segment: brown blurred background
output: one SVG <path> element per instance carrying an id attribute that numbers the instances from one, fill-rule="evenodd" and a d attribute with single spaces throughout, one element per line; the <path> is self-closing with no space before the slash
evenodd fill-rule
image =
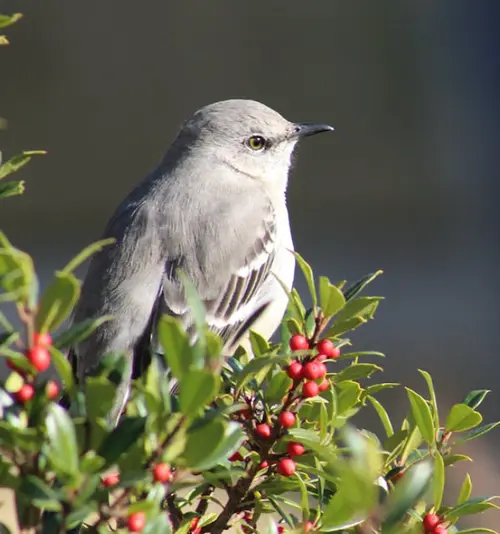
<path id="1" fill-rule="evenodd" d="M 386 296 L 375 322 L 365 326 L 354 337 L 355 347 L 385 351 L 387 377 L 425 391 L 416 367 L 432 372 L 443 411 L 473 388 L 493 389 L 485 404 L 485 420 L 500 419 L 496 328 L 498 321 L 499 212 L 500 56 L 500 5 L 497 1 L 339 2 L 324 0 L 309 2 L 150 1 L 22 2 L 0 0 L 0 13 L 24 12 L 26 18 L 8 30 L 11 46 L 0 49 L 0 116 L 8 118 L 8 129 L 0 134 L 0 147 L 6 157 L 25 149 L 47 149 L 50 154 L 31 163 L 19 176 L 27 180 L 27 194 L 0 204 L 0 226 L 16 245 L 34 255 L 42 283 L 84 245 L 99 238 L 103 226 L 119 201 L 159 160 L 183 119 L 197 108 L 212 101 L 235 97 L 253 98 L 272 106 L 291 120 L 324 121 L 336 126 L 336 133 L 303 142 L 290 184 L 289 201 L 296 247 L 312 264 L 316 273 L 350 281 L 381 267 L 385 272 L 371 290 Z M 467 447 L 477 460 L 467 467 L 473 473 L 474 495 L 499 493 L 497 450 L 500 439 L 499 431 Z M 403 417 L 404 393 L 388 392 L 382 399 L 393 404 L 395 418 Z M 500 524 L 498 513 L 482 517 L 484 527 Z M 457 466 L 454 479 L 461 482 L 466 468 Z M 450 488 L 450 499 L 456 499 L 457 488 Z M 298 287 L 305 288 L 299 274 Z"/>

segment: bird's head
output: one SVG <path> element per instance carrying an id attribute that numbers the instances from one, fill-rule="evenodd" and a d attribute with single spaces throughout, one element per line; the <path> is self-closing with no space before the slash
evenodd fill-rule
<path id="1" fill-rule="evenodd" d="M 174 144 L 188 148 L 196 148 L 196 154 L 202 157 L 214 158 L 238 172 L 283 190 L 285 189 L 293 151 L 300 138 L 322 132 L 334 130 L 328 124 L 294 123 L 287 120 L 277 112 L 256 101 L 235 99 L 213 103 L 198 110 L 185 122 Z"/>

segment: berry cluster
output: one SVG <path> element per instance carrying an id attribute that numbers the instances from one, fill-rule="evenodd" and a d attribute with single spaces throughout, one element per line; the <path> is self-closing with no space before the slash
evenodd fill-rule
<path id="1" fill-rule="evenodd" d="M 165 463 L 157 463 L 151 467 L 151 473 L 154 481 L 164 484 L 172 482 L 174 475 L 169 465 Z M 140 532 L 146 527 L 146 513 L 139 511 L 130 514 L 127 519 L 127 527 L 130 532 Z M 120 481 L 120 474 L 117 472 L 113 472 L 103 477 L 102 482 L 103 486 L 107 488 L 111 488 L 117 485 Z M 199 534 L 202 530 L 194 528 L 190 531 L 194 534 Z"/>
<path id="2" fill-rule="evenodd" d="M 26 350 L 24 354 L 34 371 L 35 372 L 29 372 L 19 366 L 12 359 L 7 360 L 8 367 L 23 377 L 23 382 L 20 388 L 15 394 L 15 398 L 19 404 L 25 404 L 34 398 L 36 392 L 34 384 L 34 378 L 37 373 L 46 371 L 49 367 L 51 362 L 51 358 L 48 348 L 52 343 L 52 339 L 49 333 L 39 333 L 35 332 L 33 335 L 32 344 Z M 45 394 L 49 400 L 55 400 L 59 395 L 59 385 L 53 380 L 48 380 L 45 385 Z"/>
<path id="3" fill-rule="evenodd" d="M 297 469 L 294 458 L 306 452 L 304 445 L 290 440 L 286 445 L 286 452 L 273 452 L 273 444 L 286 434 L 287 430 L 296 425 L 297 421 L 297 411 L 301 401 L 315 396 L 329 388 L 330 383 L 326 377 L 327 369 L 324 360 L 329 359 L 337 359 L 340 355 L 340 351 L 331 341 L 324 339 L 313 345 L 317 352 L 313 355 L 294 359 L 284 370 L 293 381 L 287 394 L 284 398 L 281 410 L 278 414 L 264 417 L 264 422 L 258 423 L 251 423 L 254 419 L 252 412 L 251 399 L 245 398 L 248 408 L 240 411 L 237 416 L 247 427 L 250 433 L 255 439 L 246 445 L 259 454 L 260 462 L 258 466 L 258 470 L 275 468 L 280 475 L 287 477 L 293 476 Z M 311 349 L 311 343 L 305 336 L 297 334 L 290 339 L 290 347 L 293 352 Z M 228 460 L 232 462 L 239 461 L 247 461 L 238 450 Z"/>
<path id="4" fill-rule="evenodd" d="M 305 381 L 302 387 L 302 394 L 304 398 L 311 398 L 316 396 L 321 392 L 327 390 L 330 382 L 326 379 L 327 369 L 324 363 L 325 359 L 337 359 L 340 355 L 340 351 L 329 339 L 323 339 L 317 343 L 315 347 L 318 353 L 314 356 L 305 358 L 302 363 L 297 360 L 293 360 L 288 367 L 287 372 L 288 376 L 294 381 L 294 388 L 304 379 Z M 309 340 L 304 336 L 296 333 L 290 340 L 290 347 L 292 351 L 307 350 L 311 348 Z"/>
<path id="5" fill-rule="evenodd" d="M 447 534 L 448 530 L 443 523 L 443 520 L 437 514 L 433 513 L 427 513 L 423 519 L 423 525 L 425 534 Z"/>

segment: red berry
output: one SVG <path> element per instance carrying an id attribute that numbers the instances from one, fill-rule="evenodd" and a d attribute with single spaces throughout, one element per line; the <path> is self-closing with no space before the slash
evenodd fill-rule
<path id="1" fill-rule="evenodd" d="M 283 534 L 285 531 L 285 527 L 281 525 L 280 524 L 277 528 L 278 534 Z"/>
<path id="2" fill-rule="evenodd" d="M 260 469 L 258 470 L 264 469 L 268 467 L 269 467 L 269 462 L 265 460 L 261 462 L 258 467 Z"/>
<path id="3" fill-rule="evenodd" d="M 325 375 L 322 375 L 323 370 L 320 366 L 326 367 L 320 362 L 315 361 L 311 361 L 306 364 L 303 369 L 303 375 L 306 379 L 311 380 L 315 380 Z"/>
<path id="4" fill-rule="evenodd" d="M 306 350 L 310 348 L 309 342 L 305 336 L 298 334 L 296 334 L 291 337 L 289 344 L 291 350 L 293 351 L 302 350 Z"/>
<path id="5" fill-rule="evenodd" d="M 241 414 L 240 415 L 244 420 L 248 420 L 252 418 L 252 413 L 251 409 L 247 408 L 248 409 L 244 409 L 237 413 Z"/>
<path id="6" fill-rule="evenodd" d="M 296 469 L 296 465 L 294 461 L 293 460 L 288 458 L 284 458 L 279 461 L 277 467 L 278 472 L 283 476 L 287 477 L 291 476 L 295 473 Z"/>
<path id="7" fill-rule="evenodd" d="M 325 391 L 329 388 L 330 384 L 329 380 L 325 379 L 323 379 L 323 380 L 318 386 L 320 392 L 324 392 Z"/>
<path id="8" fill-rule="evenodd" d="M 26 403 L 34 397 L 35 391 L 34 387 L 30 384 L 24 384 L 15 394 L 15 396 L 18 402 L 22 404 Z"/>
<path id="9" fill-rule="evenodd" d="M 316 356 L 315 360 L 319 362 L 323 362 L 325 360 L 329 358 L 327 356 L 323 354 L 318 354 L 320 355 Z"/>
<path id="10" fill-rule="evenodd" d="M 172 472 L 169 465 L 162 463 L 158 463 L 153 468 L 153 477 L 155 481 L 163 483 L 171 481 L 172 477 Z"/>
<path id="11" fill-rule="evenodd" d="M 319 387 L 317 383 L 312 381 L 310 382 L 306 382 L 303 386 L 302 390 L 303 396 L 307 398 L 311 398 L 317 396 L 319 392 Z"/>
<path id="12" fill-rule="evenodd" d="M 31 364 L 40 372 L 47 370 L 50 364 L 50 355 L 47 349 L 41 346 L 36 345 L 27 350 L 26 355 Z"/>
<path id="13" fill-rule="evenodd" d="M 448 534 L 448 530 L 447 529 L 443 524 L 439 524 L 429 533 L 432 534 Z"/>
<path id="14" fill-rule="evenodd" d="M 279 416 L 279 424 L 285 428 L 289 428 L 293 426 L 295 423 L 296 419 L 296 415 L 292 412 L 288 411 L 283 411 Z"/>
<path id="15" fill-rule="evenodd" d="M 266 439 L 270 437 L 271 435 L 271 429 L 268 424 L 263 423 L 258 425 L 257 424 L 255 431 L 258 436 Z"/>
<path id="16" fill-rule="evenodd" d="M 441 521 L 440 517 L 437 515 L 433 513 L 427 513 L 423 520 L 423 525 L 425 530 L 428 531 L 432 531 Z"/>
<path id="17" fill-rule="evenodd" d="M 314 528 L 314 524 L 310 521 L 308 521 L 304 523 L 303 527 L 303 531 L 306 533 L 311 532 Z"/>
<path id="18" fill-rule="evenodd" d="M 193 530 L 198 526 L 199 521 L 199 517 L 195 517 L 191 519 L 190 524 L 190 529 Z"/>
<path id="19" fill-rule="evenodd" d="M 102 481 L 104 486 L 107 487 L 113 486 L 119 483 L 120 477 L 119 478 L 119 473 L 111 473 L 103 478 Z"/>
<path id="20" fill-rule="evenodd" d="M 59 393 L 59 387 L 57 383 L 53 380 L 49 380 L 46 385 L 45 391 L 47 396 L 49 400 L 53 400 L 58 397 Z"/>
<path id="21" fill-rule="evenodd" d="M 46 333 L 39 333 L 35 332 L 33 336 L 33 344 L 36 346 L 46 347 L 51 345 L 52 343 L 52 338 L 50 334 Z"/>
<path id="22" fill-rule="evenodd" d="M 201 534 L 202 532 L 202 528 L 200 527 L 196 527 L 193 531 L 192 529 L 192 534 Z"/>
<path id="23" fill-rule="evenodd" d="M 327 368 L 325 364 L 321 362 L 317 362 L 317 364 L 319 368 L 320 375 L 319 378 L 322 378 L 326 376 L 327 372 Z"/>
<path id="24" fill-rule="evenodd" d="M 146 524 L 146 516 L 144 512 L 139 511 L 131 514 L 128 518 L 127 525 L 130 532 L 139 532 L 143 530 Z"/>
<path id="25" fill-rule="evenodd" d="M 295 360 L 290 363 L 290 364 L 288 368 L 287 373 L 290 378 L 294 380 L 299 380 L 303 377 L 302 376 L 303 367 L 301 363 Z"/>
<path id="26" fill-rule="evenodd" d="M 302 444 L 295 442 L 289 442 L 287 445 L 287 451 L 290 456 L 299 456 L 305 453 L 305 448 Z"/>
<path id="27" fill-rule="evenodd" d="M 329 340 L 327 339 L 322 339 L 316 346 L 317 351 L 318 349 L 318 354 L 326 356 L 328 358 L 333 357 L 333 355 L 335 351 L 335 347 L 333 343 Z"/>
<path id="28" fill-rule="evenodd" d="M 228 459 L 231 462 L 239 461 L 243 461 L 244 459 L 241 454 L 237 451 L 231 455 Z"/>

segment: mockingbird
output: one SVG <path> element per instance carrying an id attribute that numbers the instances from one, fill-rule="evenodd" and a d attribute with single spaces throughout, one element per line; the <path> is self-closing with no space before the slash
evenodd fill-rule
<path id="1" fill-rule="evenodd" d="M 103 237 L 114 237 L 117 241 L 94 256 L 83 284 L 81 297 L 74 314 L 74 321 L 111 314 L 113 319 L 99 327 L 89 339 L 75 347 L 70 354 L 78 380 L 82 381 L 105 353 L 116 351 L 127 354 L 127 369 L 110 418 L 116 421 L 127 399 L 134 368 L 147 358 L 148 345 L 154 335 L 156 321 L 163 313 L 179 317 L 187 330 L 192 327 L 192 320 L 178 273 L 179 268 L 193 284 L 206 307 L 208 326 L 223 338 L 227 354 L 235 349 L 245 329 L 250 326 L 266 338 L 270 337 L 279 325 L 287 305 L 287 296 L 276 277 L 291 289 L 294 273 L 293 246 L 286 203 L 286 191 L 292 153 L 297 142 L 302 137 L 334 129 L 326 124 L 292 123 L 273 110 L 258 102 L 249 100 L 226 100 L 203 107 L 187 120 L 158 166 L 122 202 L 107 225 Z"/>

